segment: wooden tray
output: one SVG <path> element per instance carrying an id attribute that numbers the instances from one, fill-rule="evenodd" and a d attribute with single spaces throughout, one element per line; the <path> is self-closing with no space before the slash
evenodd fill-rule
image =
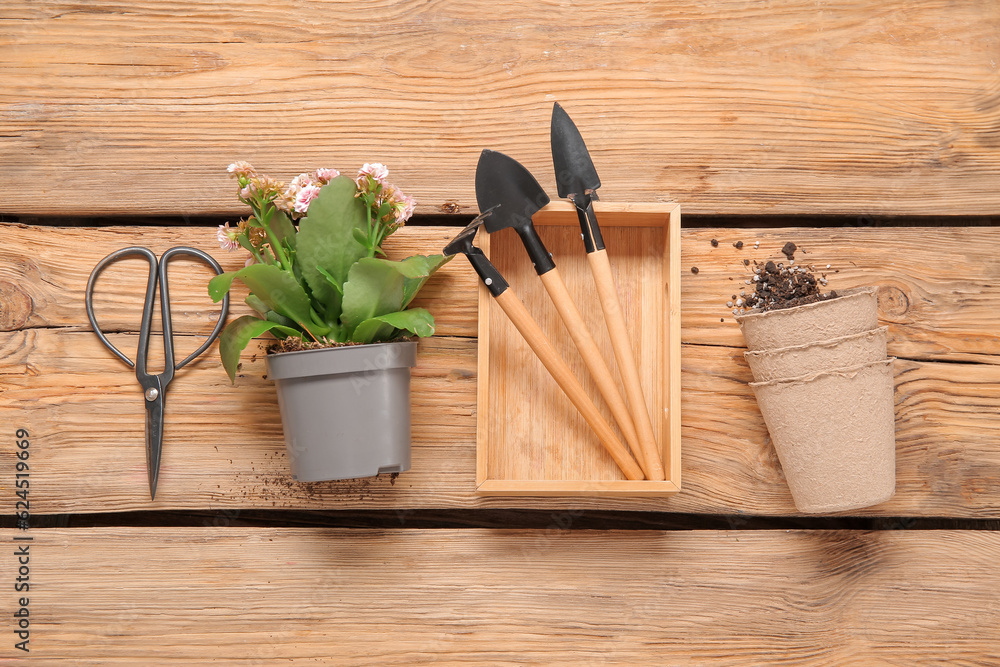
<path id="1" fill-rule="evenodd" d="M 495 496 L 664 496 L 680 491 L 680 206 L 672 203 L 614 204 L 598 202 L 596 207 L 615 278 L 667 477 L 666 481 L 628 481 L 482 284 L 479 296 L 477 428 L 477 494 Z M 609 423 L 617 427 L 524 251 L 513 229 L 489 235 L 483 229 L 477 243 L 492 260 L 589 393 Z M 585 252 L 574 207 L 568 202 L 551 202 L 533 218 L 591 332 L 621 387 L 621 382 Z"/>

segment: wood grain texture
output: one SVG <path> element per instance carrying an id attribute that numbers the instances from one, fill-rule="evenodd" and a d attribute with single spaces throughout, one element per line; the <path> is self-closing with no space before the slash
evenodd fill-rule
<path id="1" fill-rule="evenodd" d="M 156 227 L 51 228 L 0 223 L 0 332 L 39 327 L 90 328 L 84 308 L 84 295 L 89 274 L 100 259 L 119 248 L 140 243 L 158 254 L 171 247 L 184 244 L 208 250 L 227 271 L 242 267 L 247 255 L 243 250 L 231 253 L 218 249 L 214 230 L 206 227 L 170 228 Z M 413 305 L 426 306 L 432 302 L 438 333 L 446 335 L 475 336 L 478 327 L 475 306 L 476 276 L 457 261 L 443 266 L 421 291 Z M 96 318 L 104 331 L 138 331 L 148 267 L 141 259 L 127 259 L 108 266 L 96 283 L 94 303 Z M 207 281 L 213 274 L 210 268 L 196 261 L 180 257 L 171 261 L 169 277 L 175 331 L 209 334 L 219 311 L 207 295 Z M 448 227 L 404 227 L 383 244 L 390 259 L 416 254 L 439 254 L 456 231 Z M 238 281 L 233 287 L 232 312 L 240 315 L 252 312 L 242 302 L 248 291 Z M 159 308 L 154 312 L 154 321 L 159 327 Z"/>
<path id="2" fill-rule="evenodd" d="M 164 5 L 147 0 L 89 3 L 9 1 L 0 10 L 0 199 L 4 214 L 202 214 L 235 212 L 237 203 L 223 169 L 233 159 L 247 159 L 283 179 L 320 165 L 350 171 L 366 161 L 386 162 L 397 184 L 420 201 L 420 212 L 474 211 L 473 173 L 480 149 L 488 146 L 517 157 L 554 193 L 548 131 L 552 101 L 563 103 L 588 142 L 604 184 L 601 197 L 610 201 L 676 199 L 691 213 L 996 214 L 1000 201 L 996 181 L 1000 171 L 1000 4 L 978 1 L 843 0 L 817 5 L 811 0 L 638 3 L 620 1 L 471 3 L 270 1 L 241 3 L 238 9 L 183 0 Z"/>
<path id="3" fill-rule="evenodd" d="M 264 379 L 264 361 L 247 356 L 237 388 L 231 387 L 214 351 L 180 372 L 169 393 L 163 463 L 156 503 L 147 502 L 141 401 L 132 374 L 88 332 L 81 296 L 91 265 L 111 250 L 141 240 L 161 249 L 191 240 L 192 229 L 56 229 L 6 225 L 0 228 L 0 282 L 9 285 L 0 313 L 8 312 L 7 293 L 29 306 L 21 329 L 0 334 L 0 424 L 31 430 L 33 438 L 33 511 L 46 514 L 156 509 L 325 508 L 336 509 L 494 507 L 625 509 L 704 513 L 782 515 L 796 513 L 748 383 L 751 379 L 738 330 L 723 303 L 757 237 L 763 242 L 756 256 L 774 258 L 785 240 L 795 240 L 812 257 L 842 267 L 832 286 L 882 284 L 889 298 L 880 300 L 880 318 L 890 326 L 889 354 L 896 356 L 897 496 L 887 504 L 851 514 L 991 518 L 1000 517 L 1000 451 L 995 444 L 1000 410 L 1000 346 L 995 327 L 1000 279 L 1000 230 L 935 228 L 754 231 L 717 229 L 683 231 L 683 299 L 682 414 L 684 491 L 667 500 L 475 498 L 477 398 L 476 279 L 466 262 L 452 262 L 429 284 L 426 304 L 450 333 L 421 342 L 413 386 L 413 470 L 397 478 L 309 484 L 292 484 L 287 470 L 273 385 Z M 173 283 L 174 301 L 192 313 L 177 330 L 183 334 L 209 322 L 201 285 L 178 272 Z M 123 330 L 112 337 L 122 350 L 134 349 L 136 320 L 125 302 L 141 298 L 123 289 L 97 316 Z M 455 231 L 447 228 L 404 228 L 397 242 L 430 253 Z M 0 462 L 13 460 L 12 442 L 0 439 Z M 179 340 L 178 354 L 196 347 L 195 340 Z M 739 238 L 746 244 L 741 252 L 730 245 Z"/>
<path id="4" fill-rule="evenodd" d="M 682 388 L 684 491 L 670 499 L 476 498 L 476 341 L 441 336 L 421 343 L 413 376 L 413 468 L 399 477 L 303 484 L 291 482 L 273 385 L 264 379 L 264 360 L 245 361 L 237 387 L 231 387 L 215 355 L 201 359 L 180 373 L 168 393 L 164 448 L 156 503 L 148 502 L 141 398 L 132 375 L 88 333 L 34 330 L 2 336 L 3 369 L 0 373 L 0 423 L 29 430 L 33 438 L 32 511 L 47 514 L 151 509 L 258 508 L 400 509 L 461 507 L 591 508 L 735 514 L 790 515 L 796 512 L 749 386 L 751 376 L 739 349 L 689 345 L 683 347 Z M 849 514 L 904 516 L 999 517 L 1000 513 L 1000 453 L 995 442 L 1000 408 L 1000 366 L 981 364 L 944 364 L 898 360 L 897 365 L 897 496 L 886 504 Z M 0 462 L 13 463 L 13 440 L 0 441 Z M 129 335 L 120 334 L 111 339 L 125 350 Z"/>
<path id="5" fill-rule="evenodd" d="M 614 279 L 606 251 L 602 249 L 588 254 L 588 261 L 591 267 L 595 288 L 598 294 L 617 365 L 638 433 L 642 451 L 642 457 L 649 469 L 649 479 L 658 481 L 665 478 L 658 444 L 654 435 L 649 407 L 645 398 L 629 333 L 620 303 L 619 291 Z M 665 317 L 669 315 L 669 310 L 662 297 L 640 305 L 641 312 L 649 311 L 662 313 Z M 662 335 L 656 337 L 662 340 L 671 330 L 670 323 L 666 323 Z M 658 282 L 665 288 L 668 279 L 664 277 Z M 663 251 L 667 257 L 666 244 L 664 240 Z M 657 416 L 663 412 L 653 408 Z M 663 385 L 669 387 L 669 379 Z M 679 274 L 679 267 L 673 270 Z M 680 324 L 679 317 L 675 325 Z"/>
<path id="6" fill-rule="evenodd" d="M 889 326 L 890 354 L 911 359 L 1000 363 L 1000 338 L 995 325 L 1000 299 L 1000 230 L 978 227 L 894 228 L 843 227 L 825 229 L 794 227 L 781 229 L 686 229 L 681 231 L 682 342 L 743 348 L 744 342 L 725 302 L 741 289 L 750 289 L 742 281 L 751 275 L 741 260 L 785 260 L 779 249 L 790 239 L 802 248 L 796 256 L 829 274 L 831 289 L 880 284 L 879 319 Z M 39 327 L 89 329 L 82 301 L 88 275 L 98 260 L 119 247 L 141 243 L 159 253 L 176 244 L 213 248 L 215 231 L 204 228 L 122 227 L 78 228 L 0 224 L 0 331 Z M 478 279 L 462 258 L 446 265 L 420 294 L 420 304 L 433 309 L 440 335 L 476 336 Z M 170 275 L 178 331 L 209 331 L 215 310 L 202 293 L 208 270 L 195 263 L 204 278 L 181 270 Z M 109 294 L 101 281 L 95 306 L 100 323 L 108 330 L 131 331 L 138 329 L 139 289 Z M 385 244 L 391 256 L 439 252 L 457 231 L 454 227 L 404 227 Z M 145 279 L 140 261 L 104 273 L 107 282 Z M 241 255 L 212 250 L 225 269 L 237 268 L 244 259 Z M 644 225 L 660 224 L 662 215 L 637 222 Z M 234 312 L 240 312 L 242 296 L 235 298 Z M 745 244 L 741 251 L 732 246 L 737 240 Z M 710 245 L 712 237 L 720 241 L 718 248 Z M 615 248 L 608 248 L 614 262 Z"/>
<path id="7" fill-rule="evenodd" d="M 828 278 L 830 290 L 878 284 L 878 316 L 881 324 L 889 325 L 889 356 L 926 360 L 1000 364 L 1000 338 L 996 325 L 1000 296 L 1000 233 L 997 229 L 968 227 L 896 228 L 841 227 L 820 229 L 800 227 L 770 230 L 715 229 L 683 230 L 682 340 L 687 343 L 744 347 L 745 343 L 726 302 L 745 288 L 749 294 L 753 265 L 744 266 L 743 260 L 787 262 L 780 249 L 790 240 L 800 247 L 795 256 L 798 265 L 811 265 Z M 732 246 L 742 240 L 742 250 Z M 718 247 L 710 245 L 713 238 L 719 242 Z"/>
<path id="8" fill-rule="evenodd" d="M 462 664 L 635 665 L 849 665 L 916 664 L 985 665 L 1000 662 L 1000 589 L 983 583 L 996 580 L 1000 538 L 996 533 L 939 531 L 823 532 L 798 531 L 594 532 L 588 531 L 253 529 L 204 526 L 187 528 L 32 529 L 30 607 L 32 624 L 30 664 L 207 664 L 268 665 L 283 662 L 366 665 Z M 12 582 L 15 558 L 0 559 L 0 574 Z M 566 512 L 558 518 L 572 524 L 574 515 Z"/>
<path id="9" fill-rule="evenodd" d="M 642 468 L 645 475 L 649 479 L 649 471 L 644 460 L 633 421 L 613 375 L 591 334 L 557 267 L 539 276 L 539 277 L 576 347 L 597 389 L 608 408 L 622 436 L 623 441 Z"/>
<path id="10" fill-rule="evenodd" d="M 487 459 L 484 474 L 477 477 L 480 492 L 504 491 L 504 482 L 514 481 L 506 491 L 529 492 L 528 480 L 536 481 L 538 495 L 563 494 L 573 480 L 584 482 L 575 495 L 619 493 L 629 485 L 604 483 L 622 477 L 599 448 L 586 422 L 565 407 L 565 401 L 502 312 L 482 289 L 479 293 L 488 313 L 479 322 L 479 355 L 489 363 L 486 396 L 481 395 L 480 411 L 488 414 L 477 434 L 478 457 Z M 671 324 L 665 302 L 669 283 L 679 284 L 679 261 L 668 266 L 668 236 L 679 231 L 678 206 L 634 203 L 626 214 L 613 205 L 597 205 L 607 245 L 616 249 L 615 272 L 611 272 L 609 260 L 607 278 L 622 291 L 631 330 L 622 332 L 626 345 L 638 348 L 644 361 L 642 378 L 635 374 L 641 401 L 657 416 L 655 433 L 648 422 L 651 455 L 659 459 L 660 476 L 646 476 L 652 484 L 633 485 L 643 495 L 676 493 L 679 479 L 662 480 L 663 460 L 680 456 L 680 439 L 670 439 L 671 418 L 680 419 L 669 407 L 666 339 L 673 333 L 679 346 L 679 318 Z M 567 300 L 582 309 L 580 327 L 594 336 L 599 357 L 610 360 L 618 357 L 600 300 L 595 294 L 597 280 L 589 265 L 594 255 L 583 252 L 576 209 L 568 202 L 556 202 L 535 214 L 533 220 L 541 239 L 566 277 Z M 479 244 L 521 297 L 549 339 L 592 396 L 601 394 L 566 329 L 569 325 L 555 313 L 549 287 L 537 275 L 515 234 L 499 233 L 479 236 Z M 659 214 L 658 224 L 632 226 L 632 211 L 644 211 L 636 216 L 652 223 L 652 214 Z M 610 406 L 598 400 L 605 420 L 613 424 Z M 621 388 L 623 373 L 618 363 L 612 380 Z"/>
<path id="11" fill-rule="evenodd" d="M 594 434 L 628 480 L 644 480 L 642 470 L 588 394 L 572 370 L 552 345 L 541 329 L 512 290 L 508 289 L 496 297 L 497 303 L 528 346 L 564 394 L 574 406 Z M 548 401 L 540 400 L 530 392 L 532 384 L 507 387 L 507 396 L 518 397 L 517 403 L 523 403 L 525 398 L 530 402 L 537 402 L 541 415 L 551 414 Z M 540 443 L 548 447 L 570 444 L 576 439 L 570 437 L 557 437 Z M 507 403 L 506 398 L 497 393 L 492 398 L 498 403 Z M 517 456 L 508 454 L 507 458 L 517 465 Z M 562 453 L 558 459 L 573 457 Z M 560 472 L 567 474 L 567 465 Z M 558 421 L 551 417 L 543 421 Z M 478 409 L 487 409 L 484 405 Z"/>

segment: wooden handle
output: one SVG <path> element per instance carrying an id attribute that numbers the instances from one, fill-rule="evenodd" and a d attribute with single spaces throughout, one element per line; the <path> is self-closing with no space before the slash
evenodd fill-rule
<path id="1" fill-rule="evenodd" d="M 632 349 L 627 333 L 616 287 L 613 278 L 606 250 L 602 249 L 588 254 L 588 259 L 594 278 L 619 370 L 623 380 L 626 394 L 629 404 L 648 473 L 648 478 L 652 480 L 665 480 L 660 452 L 655 440 L 651 422 L 644 398 Z"/>
<path id="2" fill-rule="evenodd" d="M 552 346 L 540 328 L 511 289 L 507 289 L 495 299 L 539 359 L 596 434 L 603 445 L 629 480 L 640 480 L 644 478 L 642 470 L 616 436 L 610 426 L 603 418 L 570 369 Z"/>
<path id="3" fill-rule="evenodd" d="M 590 334 L 557 269 L 553 269 L 540 275 L 542 282 L 582 357 L 600 393 L 608 405 L 614 418 L 618 424 L 625 440 L 647 477 L 650 472 L 643 464 L 645 458 L 640 446 L 636 430 L 626 403 L 619 392 L 614 378 L 593 338 Z"/>

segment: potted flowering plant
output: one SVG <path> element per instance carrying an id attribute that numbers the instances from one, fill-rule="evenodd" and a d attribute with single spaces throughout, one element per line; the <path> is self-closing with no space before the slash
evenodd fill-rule
<path id="1" fill-rule="evenodd" d="M 409 336 L 432 336 L 435 322 L 428 310 L 409 306 L 424 283 L 447 259 L 441 255 L 387 259 L 381 244 L 413 214 L 414 201 L 388 182 L 388 169 L 379 163 L 365 164 L 353 179 L 328 168 L 297 176 L 288 185 L 257 172 L 248 162 L 230 164 L 229 173 L 237 180 L 239 200 L 251 208 L 251 215 L 234 226 L 221 225 L 216 235 L 224 250 L 245 249 L 250 255 L 244 268 L 213 277 L 208 288 L 213 301 L 221 300 L 237 279 L 250 289 L 245 301 L 256 314 L 238 317 L 220 335 L 220 358 L 234 383 L 241 353 L 251 340 L 268 332 L 277 339 L 266 358 L 269 378 L 275 381 L 293 478 L 302 481 L 342 479 L 408 470 L 410 459 L 410 369 L 415 363 L 416 345 Z"/>

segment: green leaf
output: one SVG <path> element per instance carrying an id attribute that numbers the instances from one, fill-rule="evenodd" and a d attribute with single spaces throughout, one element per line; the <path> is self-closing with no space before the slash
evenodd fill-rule
<path id="1" fill-rule="evenodd" d="M 238 236 L 238 242 L 242 247 L 253 255 L 257 255 L 257 252 L 250 242 L 247 234 L 243 233 Z"/>
<path id="2" fill-rule="evenodd" d="M 293 223 L 286 213 L 280 210 L 275 210 L 269 223 L 269 227 L 279 243 L 283 243 L 287 247 L 294 250 L 296 246 L 296 231 Z"/>
<path id="3" fill-rule="evenodd" d="M 296 250 L 302 273 L 314 296 L 324 307 L 327 319 L 334 321 L 341 316 L 342 296 L 333 287 L 320 269 L 324 270 L 338 285 L 343 285 L 356 261 L 367 255 L 367 249 L 355 238 L 354 229 L 367 229 L 367 215 L 364 202 L 355 196 L 356 186 L 353 180 L 346 176 L 340 176 L 321 188 L 319 195 L 310 203 L 307 216 L 300 220 Z"/>
<path id="4" fill-rule="evenodd" d="M 279 314 L 272 310 L 270 310 L 265 313 L 265 319 L 272 322 L 285 326 L 294 330 L 301 334 L 301 328 L 294 321 Z"/>
<path id="5" fill-rule="evenodd" d="M 225 295 L 230 291 L 232 282 L 238 272 L 226 272 L 215 276 L 210 281 L 208 287 L 208 293 L 214 302 L 218 302 L 222 300 Z"/>
<path id="6" fill-rule="evenodd" d="M 351 342 L 364 343 L 380 342 L 390 340 L 396 330 L 394 326 L 383 322 L 378 318 L 371 318 L 361 323 L 354 330 L 350 338 Z"/>
<path id="7" fill-rule="evenodd" d="M 398 261 L 382 259 L 376 259 L 392 267 L 404 276 L 404 297 L 402 307 L 406 308 L 433 273 L 452 258 L 441 255 L 424 256 L 418 255 Z"/>
<path id="8" fill-rule="evenodd" d="M 269 312 L 271 312 L 264 302 L 253 294 L 249 294 L 244 300 L 247 305 L 263 317 Z"/>
<path id="9" fill-rule="evenodd" d="M 369 318 L 356 327 L 351 337 L 352 342 L 367 343 L 389 340 L 397 330 L 404 330 L 421 337 L 427 337 L 433 335 L 435 329 L 433 316 L 425 309 L 421 308 L 414 308 Z"/>
<path id="10" fill-rule="evenodd" d="M 362 258 L 351 269 L 347 281 L 344 285 L 343 310 L 341 318 L 349 338 L 353 335 L 354 329 L 365 320 L 401 310 L 404 297 L 404 276 L 393 263 L 373 258 Z"/>
<path id="11" fill-rule="evenodd" d="M 300 337 L 303 329 L 292 320 L 279 314 L 272 310 L 260 299 L 251 293 L 245 298 L 245 302 L 264 319 L 268 320 L 295 330 Z M 280 334 L 276 337 L 285 338 L 284 334 Z"/>
<path id="12" fill-rule="evenodd" d="M 294 321 L 317 339 L 330 331 L 329 327 L 318 325 L 312 321 L 310 300 L 302 287 L 291 274 L 275 266 L 267 264 L 253 264 L 236 272 L 235 277 L 245 283 L 252 293 L 260 299 L 269 309 Z"/>
<path id="13" fill-rule="evenodd" d="M 297 331 L 281 325 L 277 323 L 259 319 L 252 316 L 246 315 L 238 318 L 229 324 L 219 337 L 220 355 L 224 366 L 231 380 L 235 385 L 235 377 L 241 353 L 252 339 L 266 332 L 275 330 L 288 335 L 299 335 Z"/>
<path id="14" fill-rule="evenodd" d="M 434 272 L 450 260 L 452 256 L 446 257 L 441 255 L 413 256 L 398 263 L 415 269 L 417 275 L 405 274 L 403 308 L 407 307 Z"/>
<path id="15" fill-rule="evenodd" d="M 341 285 L 337 283 L 335 278 L 331 274 L 321 267 L 316 267 L 322 276 L 323 275 L 336 292 L 342 297 L 343 295 L 343 289 Z"/>

